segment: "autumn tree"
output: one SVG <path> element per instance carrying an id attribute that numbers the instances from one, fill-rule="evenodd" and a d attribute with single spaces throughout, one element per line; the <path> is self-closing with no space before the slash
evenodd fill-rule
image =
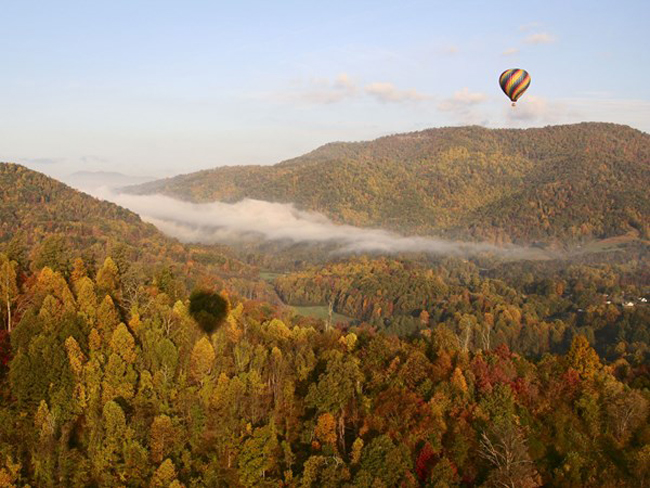
<path id="1" fill-rule="evenodd" d="M 198 341 L 197 341 L 192 350 L 190 360 L 190 376 L 196 383 L 201 383 L 212 370 L 216 355 L 212 345 L 207 337 L 203 337 Z"/>
<path id="2" fill-rule="evenodd" d="M 39 246 L 35 249 L 32 264 L 33 269 L 38 270 L 47 267 L 63 274 L 67 274 L 69 266 L 69 253 L 63 236 L 55 234 L 49 236 L 44 239 Z"/>
<path id="3" fill-rule="evenodd" d="M 182 486 L 177 479 L 177 473 L 173 462 L 169 459 L 165 459 L 156 470 L 151 480 L 150 487 L 153 488 L 181 488 Z"/>
<path id="4" fill-rule="evenodd" d="M 573 340 L 569 351 L 566 358 L 568 366 L 576 371 L 584 378 L 592 378 L 599 369 L 601 365 L 598 355 L 590 345 L 586 337 L 582 335 L 576 335 Z"/>
<path id="5" fill-rule="evenodd" d="M 352 357 L 337 352 L 328 360 L 326 371 L 319 379 L 318 383 L 310 386 L 306 400 L 307 404 L 315 408 L 320 412 L 329 413 L 338 417 L 338 435 L 339 445 L 342 453 L 346 453 L 345 438 L 345 427 L 347 418 L 358 407 L 358 403 L 361 399 L 361 390 L 360 385 L 363 377 L 356 360 Z"/>
<path id="6" fill-rule="evenodd" d="M 275 425 L 271 424 L 255 429 L 252 436 L 245 441 L 243 445 L 238 459 L 240 480 L 244 486 L 249 487 L 264 485 L 267 473 L 275 467 L 278 444 L 275 429 Z"/>
<path id="7" fill-rule="evenodd" d="M 163 414 L 155 417 L 152 423 L 150 431 L 150 439 L 151 459 L 155 462 L 159 463 L 167 455 L 170 446 L 175 440 L 176 431 L 169 416 Z"/>
<path id="8" fill-rule="evenodd" d="M 96 281 L 98 289 L 103 293 L 113 295 L 118 291 L 120 282 L 119 277 L 119 271 L 117 266 L 110 256 L 105 259 L 105 260 L 102 266 L 97 273 Z"/>

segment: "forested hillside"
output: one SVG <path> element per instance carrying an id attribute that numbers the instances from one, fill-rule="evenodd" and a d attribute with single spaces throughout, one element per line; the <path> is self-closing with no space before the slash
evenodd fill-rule
<path id="1" fill-rule="evenodd" d="M 650 233 L 650 135 L 624 126 L 598 122 L 524 130 L 466 127 L 435 129 L 384 137 L 370 142 L 328 144 L 306 155 L 271 166 L 242 166 L 217 168 L 128 188 L 131 193 L 161 193 L 197 202 L 218 201 L 234 202 L 246 197 L 267 201 L 295 203 L 299 208 L 320 211 L 336 221 L 362 226 L 376 226 L 408 233 L 429 234 L 502 242 L 531 243 L 535 241 L 573 243 L 629 233 L 647 240 Z"/>
<path id="2" fill-rule="evenodd" d="M 163 234 L 150 224 L 143 222 L 137 214 L 116 205 L 87 195 L 44 175 L 15 164 L 0 163 L 0 252 L 4 251 L 11 259 L 23 265 L 30 260 L 35 267 L 47 266 L 68 276 L 72 272 L 75 257 L 80 257 L 91 269 L 102 264 L 105 258 L 110 255 L 119 268 L 122 280 L 134 280 L 147 269 L 156 269 L 164 276 L 176 274 L 187 284 L 203 279 L 216 280 L 250 296 L 269 296 L 263 284 L 250 281 L 256 276 L 256 271 L 230 255 L 226 248 L 185 245 Z"/>
<path id="3" fill-rule="evenodd" d="M 12 276 L 9 270 L 19 266 L 0 253 L 0 272 L 12 277 L 11 301 L 22 306 L 12 333 L 0 332 L 0 485 L 11 487 L 149 486 L 154 487 L 284 487 L 553 486 L 646 486 L 650 478 L 649 375 L 647 364 L 621 359 L 605 365 L 583 336 L 575 336 L 565 356 L 547 355 L 536 361 L 511 352 L 505 345 L 494 348 L 485 344 L 468 349 L 445 324 L 430 325 L 408 340 L 364 330 L 326 331 L 303 324 L 274 307 L 257 302 L 232 300 L 228 317 L 211 337 L 203 333 L 193 318 L 187 296 L 168 292 L 151 275 L 144 276 L 135 295 L 123 287 L 110 256 L 90 277 L 82 261 L 67 279 L 59 272 L 27 261 L 30 272 Z"/>
<path id="4" fill-rule="evenodd" d="M 332 305 L 334 311 L 356 319 L 357 323 L 381 331 L 405 336 L 443 323 L 454 333 L 464 348 L 471 350 L 508 346 L 512 350 L 529 355 L 566 351 L 574 335 L 586 335 L 601 354 L 612 359 L 624 356 L 633 362 L 644 363 L 650 355 L 650 284 L 646 281 L 630 281 L 627 266 L 602 264 L 588 266 L 568 262 L 552 263 L 529 263 L 496 267 L 486 275 L 475 263 L 448 258 L 431 267 L 415 261 L 384 258 L 369 259 L 365 257 L 307 269 L 278 277 L 274 282 L 277 291 L 284 300 L 293 305 Z M 648 272 L 648 263 L 634 266 L 636 277 Z"/>

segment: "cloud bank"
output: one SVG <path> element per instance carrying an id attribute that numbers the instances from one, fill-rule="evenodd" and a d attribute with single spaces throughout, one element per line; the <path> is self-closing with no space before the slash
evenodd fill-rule
<path id="1" fill-rule="evenodd" d="M 365 95 L 382 103 L 407 103 L 427 101 L 432 97 L 415 89 L 401 89 L 389 82 L 373 82 L 361 85 L 346 73 L 340 73 L 335 79 L 319 78 L 310 80 L 306 86 L 302 83 L 298 84 L 294 90 L 276 95 L 277 99 L 282 101 L 297 102 L 312 105 L 323 105 L 334 104 L 345 100 L 358 99 Z"/>
<path id="2" fill-rule="evenodd" d="M 296 209 L 294 205 L 247 199 L 232 204 L 220 202 L 200 204 L 185 202 L 161 195 L 148 195 L 144 196 L 113 193 L 103 189 L 97 196 L 112 201 L 137 213 L 145 220 L 153 224 L 163 232 L 184 242 L 195 242 L 207 244 L 223 243 L 231 244 L 245 240 L 263 240 L 295 243 L 332 244 L 338 253 L 384 253 L 388 254 L 408 252 L 465 256 L 486 253 L 524 258 L 532 252 L 528 249 L 514 246 L 503 248 L 484 243 L 455 242 L 431 237 L 407 237 L 380 229 L 374 229 L 335 224 L 322 214 Z"/>

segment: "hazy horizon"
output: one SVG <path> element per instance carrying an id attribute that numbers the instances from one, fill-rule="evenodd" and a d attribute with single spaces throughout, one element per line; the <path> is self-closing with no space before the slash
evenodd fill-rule
<path id="1" fill-rule="evenodd" d="M 115 190 L 125 187 L 188 174 L 204 170 L 208 170 L 226 166 L 245 166 L 249 164 L 233 165 L 227 164 L 202 168 L 194 170 L 186 170 L 180 169 L 180 173 L 161 174 L 157 176 L 150 174 L 142 174 L 135 167 L 135 171 L 112 171 L 110 166 L 96 170 L 78 169 L 72 172 L 62 172 L 54 165 L 47 163 L 40 163 L 36 161 L 18 161 L 0 160 L 0 162 L 20 164 L 30 169 L 37 171 L 54 178 L 78 190 L 92 194 L 95 190 L 103 188 Z M 272 166 L 294 158 L 303 156 L 329 143 L 347 143 L 366 142 L 393 135 L 399 135 L 399 133 L 391 132 L 369 140 L 331 141 L 320 146 L 312 148 L 302 153 L 291 156 L 287 158 L 258 165 L 265 166 Z M 573 125 L 583 123 L 611 123 L 603 121 L 586 121 L 566 124 L 550 124 L 554 125 Z M 426 127 L 419 131 L 453 127 L 464 127 L 461 125 L 456 126 Z M 550 125 L 545 125 L 525 127 L 525 129 L 543 128 Z M 485 127 L 489 129 L 507 129 L 507 127 Z M 647 134 L 650 132 L 632 127 L 632 129 L 638 130 Z M 467 126 L 478 124 L 468 124 Z M 251 166 L 256 165 L 251 162 Z"/>

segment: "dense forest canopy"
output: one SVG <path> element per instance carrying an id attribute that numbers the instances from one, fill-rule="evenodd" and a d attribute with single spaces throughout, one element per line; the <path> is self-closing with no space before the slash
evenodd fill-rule
<path id="1" fill-rule="evenodd" d="M 534 129 L 487 129 L 477 126 L 434 129 L 385 137 L 369 142 L 327 144 L 306 155 L 271 166 L 244 166 L 222 167 L 131 187 L 127 191 L 144 194 L 159 193 L 197 202 L 220 201 L 233 202 L 246 198 L 296 204 L 300 208 L 322 212 L 334 220 L 360 226 L 373 226 L 404 232 L 497 242 L 574 244 L 628 233 L 646 240 L 650 235 L 650 139 L 648 134 L 618 124 L 583 123 Z"/>
<path id="2" fill-rule="evenodd" d="M 119 270 L 109 256 L 91 279 L 80 259 L 67 280 L 61 272 L 27 262 L 24 269 L 0 253 L 0 270 L 15 269 L 10 299 L 16 306 L 14 330 L 0 334 L 0 485 L 5 486 L 117 486 L 188 487 L 211 486 L 363 487 L 418 486 L 645 486 L 650 476 L 650 428 L 648 424 L 650 375 L 647 362 L 623 357 L 605 364 L 583 335 L 575 335 L 565 355 L 546 354 L 534 361 L 511 351 L 507 345 L 469 344 L 443 322 L 425 326 L 408 340 L 362 328 L 324 330 L 324 323 L 307 321 L 262 302 L 231 297 L 228 318 L 209 336 L 201 330 L 190 314 L 190 298 L 180 292 L 174 299 L 152 275 L 142 276 L 135 297 L 119 281 Z M 505 307 L 509 320 L 517 320 L 515 307 Z M 179 289 L 167 280 L 166 290 Z"/>

